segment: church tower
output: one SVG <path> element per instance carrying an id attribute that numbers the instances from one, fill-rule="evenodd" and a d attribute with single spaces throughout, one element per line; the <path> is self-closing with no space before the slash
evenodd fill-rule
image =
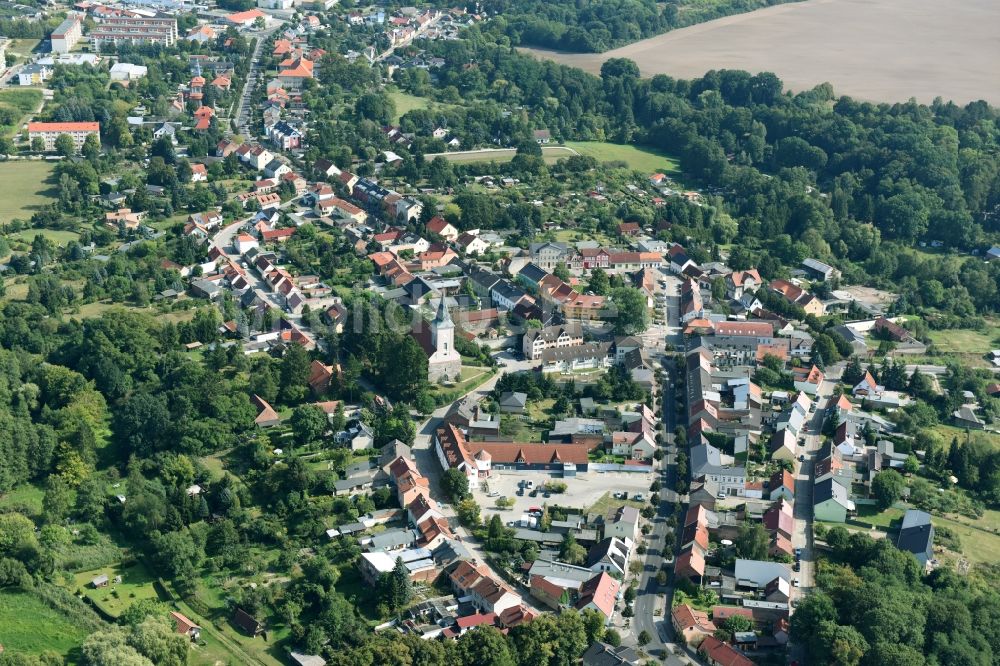
<path id="1" fill-rule="evenodd" d="M 457 380 L 461 373 L 461 357 L 454 346 L 455 327 L 445 303 L 445 298 L 442 294 L 439 304 L 437 313 L 431 324 L 431 340 L 434 350 L 428 360 L 428 379 L 433 383 L 444 379 Z"/>

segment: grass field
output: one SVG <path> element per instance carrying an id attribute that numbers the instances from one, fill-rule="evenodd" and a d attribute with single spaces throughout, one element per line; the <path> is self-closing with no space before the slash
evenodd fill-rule
<path id="1" fill-rule="evenodd" d="M 962 522 L 939 516 L 932 516 L 932 523 L 937 527 L 945 527 L 953 531 L 959 536 L 961 543 L 962 555 L 972 563 L 986 563 L 995 564 L 1000 563 L 1000 535 L 993 533 L 982 527 L 975 527 L 966 522 Z"/>
<path id="2" fill-rule="evenodd" d="M 0 195 L 0 225 L 16 218 L 27 219 L 44 204 L 51 203 L 57 195 L 55 184 L 49 182 L 55 165 L 48 162 L 28 160 L 0 163 L 0 182 L 4 182 L 4 187 Z"/>
<path id="3" fill-rule="evenodd" d="M 937 330 L 929 331 L 929 335 L 937 351 L 956 357 L 968 365 L 978 367 L 990 367 L 989 363 L 983 358 L 990 350 L 1000 348 L 1000 324 L 992 320 L 989 326 L 983 330 L 963 329 Z"/>
<path id="4" fill-rule="evenodd" d="M 79 235 L 76 231 L 67 230 L 33 229 L 26 229 L 10 234 L 9 238 L 18 240 L 30 244 L 36 235 L 41 235 L 51 241 L 58 246 L 62 246 L 68 243 L 79 239 Z"/>
<path id="5" fill-rule="evenodd" d="M 32 594 L 7 590 L 0 592 L 0 639 L 6 651 L 12 653 L 38 654 L 47 651 L 54 651 L 64 654 L 81 643 L 88 633 L 86 629 L 78 626 L 61 614 L 46 605 Z"/>
<path id="6" fill-rule="evenodd" d="M 0 509 L 10 509 L 20 507 L 26 508 L 31 515 L 39 515 L 42 510 L 42 503 L 44 495 L 44 491 L 40 488 L 34 485 L 28 484 L 24 484 L 15 488 L 9 492 L 0 496 Z"/>
<path id="7" fill-rule="evenodd" d="M 424 97 L 415 96 L 401 91 L 390 91 L 387 96 L 394 101 L 395 107 L 395 113 L 393 117 L 393 123 L 398 123 L 401 117 L 410 111 L 418 109 L 426 109 L 430 107 L 431 100 Z"/>
<path id="8" fill-rule="evenodd" d="M 451 162 L 458 163 L 490 162 L 505 163 L 511 161 L 516 153 L 516 149 L 487 149 L 467 151 L 458 151 L 450 153 L 432 154 L 425 155 L 426 159 L 431 160 L 438 156 L 442 156 Z M 551 164 L 561 159 L 577 154 L 575 150 L 562 146 L 544 146 L 542 149 L 545 162 Z"/>
<path id="9" fill-rule="evenodd" d="M 658 172 L 669 174 L 675 174 L 679 172 L 679 166 L 677 160 L 659 151 L 650 148 L 603 142 L 566 142 L 566 146 L 576 151 L 582 155 L 591 156 L 601 162 L 614 161 L 623 161 L 632 169 L 650 174 Z"/>
<path id="10" fill-rule="evenodd" d="M 1000 449 L 1000 434 L 982 431 L 969 431 L 968 433 L 963 429 L 953 426 L 944 424 L 940 424 L 933 427 L 932 430 L 943 438 L 944 443 L 949 444 L 956 437 L 959 443 L 964 443 L 968 437 L 975 441 L 985 441 L 991 445 L 996 449 Z"/>
<path id="11" fill-rule="evenodd" d="M 39 39 L 13 39 L 7 49 L 7 51 L 16 55 L 22 58 L 32 53 L 37 47 L 41 40 Z"/>
<path id="12" fill-rule="evenodd" d="M 42 92 L 36 89 L 9 88 L 11 89 L 0 90 L 0 108 L 14 110 L 16 120 L 10 125 L 0 125 L 0 134 L 8 136 L 15 134 L 29 115 L 35 113 L 40 107 L 42 103 Z"/>
<path id="13" fill-rule="evenodd" d="M 74 578 L 74 591 L 81 588 L 85 596 L 109 615 L 117 618 L 130 604 L 143 599 L 155 599 L 159 597 L 153 585 L 155 578 L 140 562 L 124 568 L 118 565 L 77 573 Z M 106 574 L 109 579 L 109 586 L 95 589 L 90 583 L 97 575 Z M 122 583 L 113 583 L 114 576 L 122 576 Z"/>

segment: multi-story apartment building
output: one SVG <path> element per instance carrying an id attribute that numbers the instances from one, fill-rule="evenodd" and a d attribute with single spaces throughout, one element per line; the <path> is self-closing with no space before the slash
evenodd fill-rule
<path id="1" fill-rule="evenodd" d="M 171 46 L 178 40 L 177 19 L 162 17 L 107 17 L 90 35 L 95 49 L 99 50 L 105 46 L 113 48 L 120 44 L 158 44 L 164 46 Z"/>
<path id="2" fill-rule="evenodd" d="M 76 15 L 71 15 L 60 24 L 50 35 L 51 43 L 51 48 L 53 53 L 68 53 L 82 37 L 82 22 L 80 17 Z"/>
<path id="3" fill-rule="evenodd" d="M 43 139 L 46 151 L 51 151 L 55 149 L 55 142 L 57 137 L 63 134 L 69 135 L 73 140 L 76 149 L 80 150 L 87 136 L 93 134 L 100 140 L 100 128 L 98 122 L 30 122 L 28 126 L 29 141 L 39 137 Z"/>

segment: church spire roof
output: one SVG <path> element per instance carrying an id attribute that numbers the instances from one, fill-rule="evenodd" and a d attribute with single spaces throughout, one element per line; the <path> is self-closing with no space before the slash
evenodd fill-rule
<path id="1" fill-rule="evenodd" d="M 453 326 L 453 323 L 446 305 L 446 300 L 443 294 L 440 299 L 437 313 L 434 321 L 435 325 L 439 328 L 443 326 Z"/>

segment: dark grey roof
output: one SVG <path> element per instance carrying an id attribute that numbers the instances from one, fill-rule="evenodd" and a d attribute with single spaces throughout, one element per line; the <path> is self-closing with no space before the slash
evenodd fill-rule
<path id="1" fill-rule="evenodd" d="M 522 277 L 535 283 L 539 282 L 550 274 L 533 263 L 529 263 L 518 273 L 518 277 Z"/>
<path id="2" fill-rule="evenodd" d="M 603 343 L 593 343 L 570 347 L 550 349 L 544 351 L 542 357 L 543 363 L 549 363 L 574 360 L 607 357 L 611 348 L 611 343 L 607 342 Z"/>
<path id="3" fill-rule="evenodd" d="M 614 647 L 606 643 L 596 642 L 590 646 L 583 656 L 582 662 L 583 666 L 632 666 L 640 663 L 638 654 L 632 648 L 625 646 Z"/>
<path id="4" fill-rule="evenodd" d="M 522 392 L 508 392 L 501 394 L 499 401 L 502 406 L 508 406 L 508 405 L 524 407 L 526 404 L 527 398 L 527 394 Z"/>
<path id="5" fill-rule="evenodd" d="M 897 547 L 901 550 L 915 554 L 918 558 L 926 556 L 932 546 L 934 531 L 930 515 L 923 511 L 910 509 L 904 516 L 897 540 Z"/>
<path id="6" fill-rule="evenodd" d="M 513 285 L 512 283 L 502 280 L 493 286 L 492 291 L 496 293 L 508 301 L 515 303 L 526 295 L 523 290 Z"/>
<path id="7" fill-rule="evenodd" d="M 848 504 L 847 489 L 840 483 L 838 483 L 831 477 L 815 484 L 813 490 L 813 500 L 814 506 L 822 503 L 828 500 L 832 499 L 846 508 Z"/>

